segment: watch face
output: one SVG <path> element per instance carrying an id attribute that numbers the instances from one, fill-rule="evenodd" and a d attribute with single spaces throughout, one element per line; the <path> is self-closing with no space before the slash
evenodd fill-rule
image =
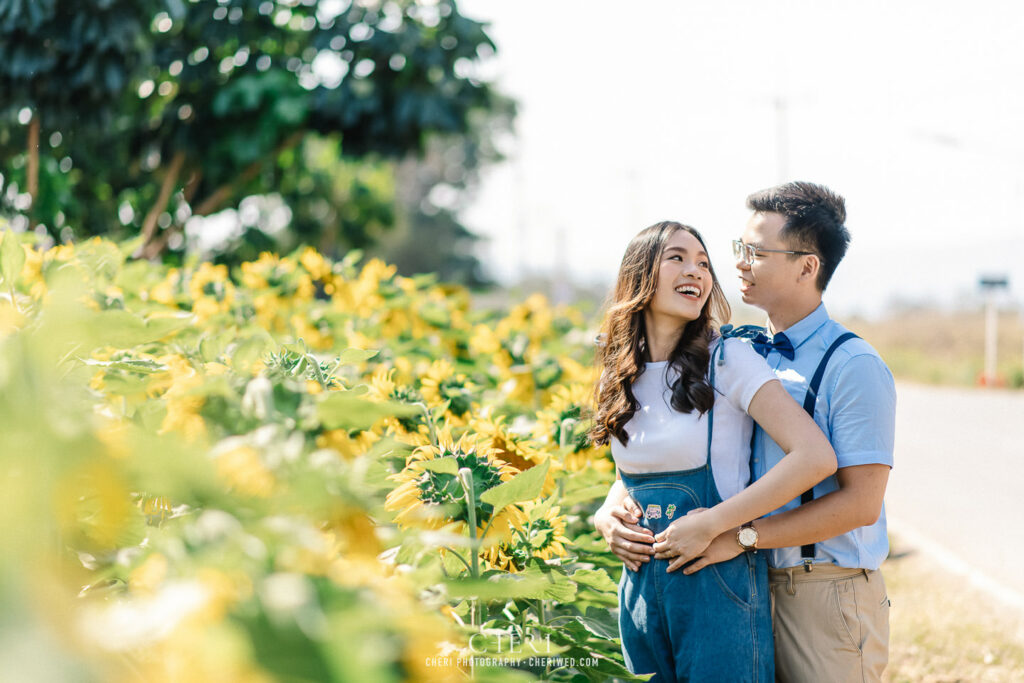
<path id="1" fill-rule="evenodd" d="M 751 527 L 743 527 L 739 533 L 739 543 L 745 547 L 753 547 L 757 541 L 758 537 L 757 531 Z"/>

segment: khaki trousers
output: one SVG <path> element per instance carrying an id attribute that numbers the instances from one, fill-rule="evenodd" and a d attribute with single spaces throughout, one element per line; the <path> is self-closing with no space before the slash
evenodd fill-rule
<path id="1" fill-rule="evenodd" d="M 879 681 L 888 661 L 889 629 L 889 600 L 881 573 L 873 570 L 850 569 L 818 564 L 809 573 L 802 567 L 769 570 L 775 647 L 776 680 L 786 683 L 856 682 L 862 683 Z"/>

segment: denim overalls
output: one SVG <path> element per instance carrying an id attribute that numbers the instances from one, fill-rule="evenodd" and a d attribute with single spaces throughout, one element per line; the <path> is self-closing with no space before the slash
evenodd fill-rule
<path id="1" fill-rule="evenodd" d="M 709 566 L 688 577 L 679 569 L 667 574 L 666 569 L 671 560 L 650 558 L 636 573 L 624 568 L 619 588 L 621 642 L 627 666 L 632 673 L 656 673 L 651 681 L 757 681 L 768 683 L 774 680 L 774 655 L 767 572 L 767 553 L 746 551 L 731 560 Z M 713 475 L 711 461 L 712 410 L 706 414 L 708 429 L 708 453 L 704 466 L 684 471 L 631 474 L 620 472 L 624 485 L 645 514 L 639 524 L 658 534 L 693 508 L 713 506 L 721 501 Z M 715 362 L 711 362 L 712 387 Z"/>

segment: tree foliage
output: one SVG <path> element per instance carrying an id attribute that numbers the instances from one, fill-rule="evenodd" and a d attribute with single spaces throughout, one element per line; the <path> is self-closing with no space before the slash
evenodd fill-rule
<path id="1" fill-rule="evenodd" d="M 496 93 L 475 76 L 476 64 L 495 49 L 482 24 L 460 14 L 454 0 L 366 2 L 319 0 L 0 0 L 0 150 L 5 162 L 3 205 L 24 209 L 58 241 L 97 233 L 123 237 L 142 232 L 148 257 L 181 245 L 186 220 L 238 206 L 245 197 L 275 193 L 290 215 L 290 238 L 331 250 L 366 246 L 395 221 L 393 174 L 388 161 L 422 153 L 430 136 L 443 135 L 452 140 L 488 132 L 473 123 L 495 107 Z"/>

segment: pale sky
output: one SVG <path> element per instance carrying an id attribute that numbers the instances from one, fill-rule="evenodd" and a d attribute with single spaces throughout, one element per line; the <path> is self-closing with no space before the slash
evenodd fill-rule
<path id="1" fill-rule="evenodd" d="M 659 219 L 679 220 L 701 229 L 730 300 L 739 301 L 729 241 L 740 234 L 748 214 L 743 201 L 749 192 L 797 178 L 826 184 L 846 197 L 852 244 L 825 296 L 832 314 L 877 313 L 895 299 L 930 302 L 942 307 L 968 304 L 979 296 L 978 276 L 992 273 L 1010 276 L 1009 305 L 1024 299 L 1024 2 L 862 2 L 804 1 L 658 2 L 462 0 L 460 11 L 488 23 L 500 53 L 485 69 L 500 89 L 518 99 L 520 110 L 509 161 L 488 171 L 475 201 L 463 215 L 468 226 L 491 241 L 480 251 L 485 266 L 502 282 L 513 282 L 524 272 L 567 271 L 573 279 L 612 285 L 625 245 L 636 232 Z"/>

